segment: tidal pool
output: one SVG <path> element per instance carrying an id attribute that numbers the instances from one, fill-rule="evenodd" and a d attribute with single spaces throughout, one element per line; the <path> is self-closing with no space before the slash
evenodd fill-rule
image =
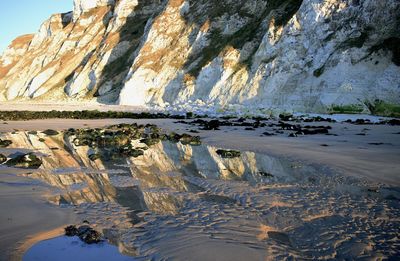
<path id="1" fill-rule="evenodd" d="M 218 148 L 211 146 L 161 136 L 162 131 L 153 126 L 124 126 L 103 129 L 63 132 L 50 136 L 40 132 L 24 132 L 4 133 L 0 138 L 11 140 L 12 144 L 0 152 L 11 158 L 16 151 L 32 152 L 43 160 L 39 169 L 27 169 L 19 175 L 48 184 L 53 189 L 45 198 L 54 205 L 73 209 L 79 220 L 86 220 L 103 232 L 104 236 L 123 253 L 142 260 L 217 260 L 314 259 L 379 258 L 399 256 L 400 242 L 400 192 L 398 188 L 341 175 L 326 167 L 244 151 L 232 157 L 223 157 L 217 153 Z M 41 243 L 28 251 L 52 251 L 52 241 L 59 247 L 72 244 L 64 237 Z M 143 152 L 138 154 L 135 148 Z M 9 168 L 10 174 L 15 168 Z"/>

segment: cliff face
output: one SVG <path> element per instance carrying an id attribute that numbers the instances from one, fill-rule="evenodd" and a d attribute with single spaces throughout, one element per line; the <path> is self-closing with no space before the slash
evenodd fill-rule
<path id="1" fill-rule="evenodd" d="M 238 104 L 252 107 L 306 111 L 323 112 L 333 105 L 359 104 L 377 99 L 396 104 L 400 104 L 400 2 L 396 0 L 281 0 L 216 1 L 212 0 L 74 0 L 74 12 L 54 15 L 42 25 L 38 33 L 17 38 L 0 58 L 0 100 L 28 99 L 57 101 L 70 100 L 82 101 L 95 99 L 102 103 L 117 103 L 127 105 L 174 106 L 222 106 Z"/>

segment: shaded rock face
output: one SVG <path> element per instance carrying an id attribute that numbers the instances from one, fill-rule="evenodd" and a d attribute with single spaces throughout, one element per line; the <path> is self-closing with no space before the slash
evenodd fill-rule
<path id="1" fill-rule="evenodd" d="M 0 100 L 28 99 L 61 101 L 66 100 L 86 101 L 94 99 L 102 103 L 116 103 L 126 105 L 173 106 L 239 105 L 276 109 L 323 112 L 333 105 L 358 104 L 378 99 L 390 103 L 399 104 L 400 69 L 399 65 L 400 3 L 395 0 L 374 1 L 336 0 L 276 0 L 224 1 L 202 0 L 151 0 L 147 1 L 111 0 L 74 0 L 74 12 L 54 15 L 43 23 L 38 33 L 17 38 L 0 58 Z"/>

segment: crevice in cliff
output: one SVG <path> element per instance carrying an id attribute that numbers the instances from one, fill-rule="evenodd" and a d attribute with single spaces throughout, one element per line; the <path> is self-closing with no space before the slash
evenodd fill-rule
<path id="1" fill-rule="evenodd" d="M 111 103 L 115 102 L 118 98 L 118 95 L 122 87 L 124 81 L 135 58 L 138 53 L 137 50 L 145 34 L 145 29 L 148 21 L 159 14 L 157 11 L 150 15 L 142 11 L 152 5 L 154 1 L 139 0 L 137 6 L 134 7 L 131 14 L 127 16 L 126 20 L 123 25 L 118 31 L 117 33 L 110 32 L 105 38 L 104 45 L 112 45 L 113 49 L 111 52 L 110 57 L 118 57 L 113 60 L 109 59 L 103 69 L 99 78 L 101 81 L 91 92 L 94 97 L 98 97 L 97 100 L 102 103 L 104 102 Z M 107 93 L 100 95 L 100 88 L 109 82 L 112 82 L 112 88 Z M 123 42 L 127 42 L 130 47 L 122 52 L 118 49 Z M 111 96 L 111 101 L 108 97 L 107 102 L 102 96 Z"/>

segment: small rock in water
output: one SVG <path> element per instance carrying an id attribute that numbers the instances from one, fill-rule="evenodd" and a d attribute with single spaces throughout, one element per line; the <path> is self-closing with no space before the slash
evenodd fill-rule
<path id="1" fill-rule="evenodd" d="M 83 225 L 77 228 L 75 225 L 71 225 L 64 228 L 65 232 L 65 235 L 70 237 L 73 236 L 77 236 L 81 239 L 80 240 L 88 244 L 92 244 L 101 242 L 103 239 L 101 233 L 95 230 L 88 225 Z"/>
<path id="2" fill-rule="evenodd" d="M 9 166 L 23 168 L 38 168 L 40 167 L 42 163 L 41 159 L 32 153 L 27 153 L 29 154 L 23 154 L 9 160 L 6 164 Z"/>
<path id="3" fill-rule="evenodd" d="M 58 135 L 59 133 L 60 132 L 50 129 L 48 129 L 42 132 L 43 133 L 47 135 L 50 136 Z"/>
<path id="4" fill-rule="evenodd" d="M 78 234 L 78 230 L 75 225 L 71 225 L 69 226 L 68 226 L 64 228 L 65 232 L 65 235 L 70 237 L 71 236 L 77 236 Z"/>

